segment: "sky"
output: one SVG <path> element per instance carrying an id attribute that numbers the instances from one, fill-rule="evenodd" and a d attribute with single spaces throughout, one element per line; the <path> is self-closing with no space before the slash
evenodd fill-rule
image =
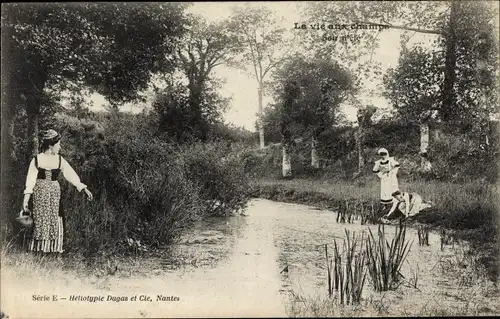
<path id="1" fill-rule="evenodd" d="M 255 132 L 255 122 L 258 109 L 257 81 L 239 70 L 222 65 L 214 68 L 214 75 L 219 78 L 224 79 L 225 83 L 219 92 L 222 96 L 231 98 L 230 107 L 223 116 L 225 121 Z M 389 68 L 393 68 L 397 66 L 400 50 L 400 31 L 392 29 L 381 31 L 379 48 L 374 53 L 373 58 L 375 62 L 381 62 L 384 72 Z M 242 2 L 195 2 L 187 11 L 194 14 L 198 14 L 209 21 L 214 21 L 227 18 L 231 15 L 231 8 L 236 5 L 242 5 Z M 276 12 L 275 14 L 284 18 L 285 27 L 289 28 L 289 32 L 293 32 L 294 22 L 307 22 L 302 19 L 295 2 L 251 2 L 247 4 L 255 6 L 265 6 Z M 365 81 L 366 86 L 377 89 L 378 94 L 371 96 L 359 96 L 362 102 L 372 104 L 381 110 L 378 114 L 382 114 L 384 110 L 390 109 L 389 102 L 381 96 L 380 81 Z M 409 46 L 419 43 L 426 45 L 433 40 L 434 35 L 414 33 L 410 41 Z M 356 122 L 356 109 L 345 102 L 341 107 L 341 111 L 349 121 Z M 95 94 L 91 96 L 93 106 L 89 107 L 93 110 L 102 110 L 106 102 L 102 96 Z M 119 108 L 123 111 L 139 112 L 145 105 L 128 104 Z M 263 100 L 264 108 L 273 100 L 269 97 L 264 96 Z"/>

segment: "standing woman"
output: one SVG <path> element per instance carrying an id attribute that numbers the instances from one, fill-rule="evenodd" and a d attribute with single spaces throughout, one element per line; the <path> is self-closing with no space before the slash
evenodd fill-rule
<path id="1" fill-rule="evenodd" d="M 82 182 L 76 173 L 66 160 L 58 154 L 61 148 L 60 141 L 61 137 L 54 129 L 43 132 L 41 139 L 41 152 L 32 159 L 29 166 L 26 182 L 26 187 L 24 192 L 23 211 L 28 211 L 28 203 L 31 196 L 33 200 L 32 219 L 33 217 L 33 229 L 32 238 L 28 245 L 28 249 L 35 252 L 54 253 L 63 253 L 63 217 L 61 216 L 60 205 L 61 192 L 58 178 L 60 173 L 73 185 L 80 191 L 84 190 L 89 200 L 92 200 L 92 194 Z"/>
<path id="2" fill-rule="evenodd" d="M 375 162 L 373 169 L 373 173 L 377 174 L 380 179 L 381 183 L 380 190 L 381 210 L 386 210 L 393 202 L 393 198 L 392 194 L 399 189 L 397 174 L 399 169 L 400 165 L 394 158 L 389 156 L 387 149 L 383 148 L 378 150 L 378 154 L 381 158 Z"/>

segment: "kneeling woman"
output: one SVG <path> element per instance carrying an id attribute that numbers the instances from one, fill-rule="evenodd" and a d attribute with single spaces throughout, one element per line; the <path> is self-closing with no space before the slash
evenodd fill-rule
<path id="1" fill-rule="evenodd" d="M 422 198 L 419 194 L 415 193 L 401 192 L 399 190 L 392 193 L 393 198 L 393 203 L 391 208 L 387 214 L 383 217 L 381 219 L 382 222 L 386 223 L 392 220 L 411 217 L 416 215 L 424 208 Z"/>
<path id="2" fill-rule="evenodd" d="M 33 217 L 33 229 L 32 238 L 28 246 L 28 249 L 35 252 L 54 253 L 63 253 L 63 219 L 60 215 L 60 204 L 61 192 L 59 183 L 57 179 L 60 173 L 73 185 L 80 191 L 84 190 L 89 200 L 92 200 L 92 194 L 82 182 L 76 173 L 66 160 L 58 154 L 61 148 L 60 141 L 61 137 L 55 130 L 48 130 L 42 134 L 41 149 L 41 153 L 35 156 L 30 163 L 27 176 L 26 187 L 24 192 L 23 211 L 28 211 L 28 203 L 31 196 L 33 200 L 32 219 Z"/>

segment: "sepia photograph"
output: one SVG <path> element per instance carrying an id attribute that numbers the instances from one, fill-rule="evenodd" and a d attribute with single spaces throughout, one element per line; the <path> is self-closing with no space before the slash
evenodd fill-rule
<path id="1" fill-rule="evenodd" d="M 500 316 L 500 160 L 499 3 L 495 1 L 442 1 L 77 2 L 7 2 L 1 4 L 1 113 L 0 318 L 167 318 Z"/>

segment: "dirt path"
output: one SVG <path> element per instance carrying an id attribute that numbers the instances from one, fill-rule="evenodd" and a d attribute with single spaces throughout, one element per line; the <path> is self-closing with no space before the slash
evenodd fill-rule
<path id="1" fill-rule="evenodd" d="M 276 250 L 274 247 L 272 217 L 275 211 L 256 208 L 250 204 L 246 217 L 238 217 L 241 230 L 231 249 L 230 257 L 214 268 L 208 267 L 187 269 L 181 272 L 164 272 L 148 277 L 143 277 L 144 269 L 140 275 L 127 278 L 111 277 L 106 280 L 106 289 L 97 289 L 86 281 L 58 274 L 52 279 L 44 277 L 19 278 L 12 269 L 2 269 L 2 309 L 12 318 L 80 318 L 84 317 L 101 318 L 108 317 L 235 317 L 286 316 L 282 299 L 279 294 L 280 284 Z M 62 300 L 56 301 L 33 301 L 33 295 L 42 295 L 64 297 L 69 299 L 71 295 L 84 296 L 104 296 L 105 300 L 111 295 L 117 299 L 127 297 L 129 301 L 115 301 L 91 302 Z M 222 240 L 217 231 L 204 231 L 205 236 L 211 233 L 212 244 L 217 245 L 217 239 Z M 156 301 L 158 295 L 179 297 L 179 301 Z M 152 301 L 131 301 L 132 296 L 150 296 Z M 194 249 L 194 254 L 198 253 L 199 257 L 207 256 L 207 252 L 202 249 Z M 146 268 L 151 266 L 149 262 L 145 262 Z"/>
<path id="2" fill-rule="evenodd" d="M 78 278 L 73 274 L 59 272 L 35 274 L 33 270 L 18 270 L 2 267 L 1 308 L 12 318 L 56 318 L 163 317 L 278 317 L 286 316 L 285 306 L 291 293 L 303 296 L 326 296 L 326 273 L 324 255 L 324 243 L 332 244 L 334 238 L 343 238 L 345 228 L 358 232 L 366 231 L 367 226 L 358 224 L 337 224 L 334 212 L 317 210 L 307 206 L 274 202 L 266 200 L 252 200 L 246 212 L 247 217 L 239 216 L 205 225 L 193 230 L 174 251 L 174 255 L 188 257 L 193 265 L 172 271 L 166 270 L 160 259 L 141 260 L 126 276 L 124 270 L 113 276 L 107 276 L 98 283 L 85 278 Z M 430 246 L 418 246 L 416 230 L 409 230 L 407 237 L 414 242 L 403 272 L 409 279 L 419 266 L 419 288 L 402 287 L 396 291 L 377 295 L 381 309 L 379 314 L 406 315 L 424 313 L 433 307 L 448 309 L 460 309 L 471 313 L 500 314 L 500 296 L 486 289 L 484 285 L 458 285 L 456 277 L 443 275 L 442 267 L 455 257 L 453 249 L 447 248 L 442 252 L 439 247 L 439 237 L 432 233 L 430 237 Z M 116 299 L 127 297 L 127 301 L 69 301 L 70 295 L 83 296 L 103 296 L 105 300 L 112 296 Z M 51 296 L 55 294 L 69 299 L 56 301 L 33 301 L 33 295 Z M 367 300 L 372 298 L 372 292 L 368 284 L 363 296 Z M 386 227 L 389 240 L 394 231 L 394 227 Z M 279 273 L 287 265 L 288 272 Z"/>

